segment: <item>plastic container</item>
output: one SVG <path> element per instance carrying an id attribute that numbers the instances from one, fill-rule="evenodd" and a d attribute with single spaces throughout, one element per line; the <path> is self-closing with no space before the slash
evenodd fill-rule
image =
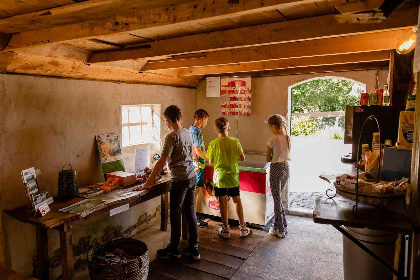
<path id="1" fill-rule="evenodd" d="M 367 93 L 361 93 L 360 98 L 360 104 L 361 106 L 365 106 L 369 105 L 369 94 Z"/>
<path id="2" fill-rule="evenodd" d="M 416 96 L 414 95 L 409 95 L 407 100 L 406 107 L 406 111 L 415 111 L 415 102 Z"/>
<path id="3" fill-rule="evenodd" d="M 364 158 L 365 154 L 370 151 L 369 144 L 362 144 L 362 158 Z"/>
<path id="4" fill-rule="evenodd" d="M 375 132 L 374 134 L 373 132 L 372 145 L 372 152 L 377 151 L 375 150 L 380 150 L 381 147 L 380 142 L 380 134 L 379 132 Z"/>

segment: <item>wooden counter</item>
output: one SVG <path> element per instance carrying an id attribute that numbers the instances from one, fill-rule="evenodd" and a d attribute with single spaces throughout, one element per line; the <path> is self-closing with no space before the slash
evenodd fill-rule
<path id="1" fill-rule="evenodd" d="M 91 199 L 103 199 L 105 203 L 88 211 L 79 214 L 67 213 L 58 211 L 58 210 L 85 199 L 77 197 L 60 201 L 55 197 L 55 202 L 49 205 L 52 210 L 43 217 L 34 217 L 34 216 L 28 205 L 5 211 L 10 216 L 22 222 L 32 224 L 36 226 L 36 232 L 38 267 L 38 279 L 49 279 L 48 258 L 48 242 L 47 229 L 51 229 L 58 230 L 60 234 L 61 262 L 64 280 L 72 279 L 74 275 L 74 264 L 72 246 L 72 235 L 71 230 L 73 226 L 80 226 L 105 217 L 110 216 L 110 210 L 120 206 L 128 204 L 129 208 L 157 197 L 161 195 L 161 230 L 166 232 L 167 228 L 169 210 L 168 193 L 170 190 L 170 175 L 165 175 L 158 183 L 148 190 L 140 191 L 131 191 L 135 186 L 124 189 L 118 189 L 111 192 L 94 197 Z M 123 193 L 131 193 L 130 196 L 124 196 Z"/>

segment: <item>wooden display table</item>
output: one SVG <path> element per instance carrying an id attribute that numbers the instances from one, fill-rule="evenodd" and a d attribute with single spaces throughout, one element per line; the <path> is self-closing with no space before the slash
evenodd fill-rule
<path id="1" fill-rule="evenodd" d="M 316 201 L 316 207 L 313 213 L 313 219 L 315 223 L 325 224 L 329 224 L 333 226 L 345 236 L 367 253 L 373 258 L 401 279 L 409 279 L 409 272 L 398 271 L 383 260 L 347 231 L 346 227 L 359 228 L 365 228 L 382 231 L 392 232 L 406 235 L 410 239 L 413 232 L 413 227 L 406 212 L 402 211 L 393 211 L 384 207 L 374 206 L 359 203 L 356 215 L 352 212 L 355 202 L 337 195 L 334 199 L 318 198 Z M 406 257 L 404 265 L 407 270 L 409 260 Z M 412 253 L 410 244 L 407 249 L 409 251 L 408 256 Z"/>
<path id="2" fill-rule="evenodd" d="M 62 272 L 62 280 L 72 279 L 74 275 L 74 263 L 72 247 L 72 227 L 85 225 L 105 217 L 110 216 L 110 210 L 128 204 L 129 208 L 157 197 L 161 195 L 161 230 L 166 232 L 167 228 L 169 211 L 168 194 L 170 190 L 170 175 L 164 175 L 160 182 L 148 190 L 133 192 L 127 196 L 121 195 L 125 193 L 130 193 L 134 186 L 124 189 L 115 190 L 109 193 L 94 197 L 91 199 L 102 199 L 107 202 L 82 214 L 76 214 L 61 212 L 58 210 L 85 199 L 77 197 L 66 200 L 59 200 L 49 205 L 51 211 L 43 217 L 35 217 L 28 206 L 23 206 L 15 209 L 5 210 L 5 213 L 22 222 L 36 225 L 37 260 L 38 258 L 38 278 L 41 280 L 49 279 L 48 254 L 48 240 L 47 229 L 53 229 L 59 231 L 60 235 L 61 258 Z"/>

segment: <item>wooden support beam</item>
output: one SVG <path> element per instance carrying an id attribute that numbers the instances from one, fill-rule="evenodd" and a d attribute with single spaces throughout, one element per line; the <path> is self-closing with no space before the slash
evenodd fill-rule
<path id="1" fill-rule="evenodd" d="M 185 53 L 212 51 L 241 47 L 247 47 L 280 43 L 303 40 L 334 37 L 339 36 L 398 29 L 410 26 L 415 27 L 418 19 L 418 7 L 393 14 L 390 18 L 380 24 L 371 24 L 367 25 L 353 24 L 341 24 L 337 23 L 334 15 L 329 15 L 290 21 L 286 21 L 261 25 L 213 32 L 157 41 L 148 43 L 150 48 L 138 48 L 113 51 L 99 52 L 93 54 L 90 63 L 145 58 L 154 59 L 162 57 L 168 57 Z"/>
<path id="2" fill-rule="evenodd" d="M 280 69 L 326 65 L 330 65 L 350 63 L 355 63 L 379 61 L 390 61 L 390 51 L 378 51 L 376 52 L 354 53 L 334 55 L 294 58 L 277 60 L 273 60 L 262 62 L 243 63 L 236 65 L 235 64 L 219 66 L 192 68 L 177 70 L 168 70 L 171 71 L 179 71 L 178 76 L 198 76 L 213 75 L 229 73 L 249 72 L 258 71 L 262 71 Z"/>
<path id="3" fill-rule="evenodd" d="M 79 60 L 70 60 L 66 58 L 41 56 L 22 52 L 18 54 L 8 53 L 0 53 L 0 70 L 2 70 L 2 54 L 6 55 L 5 58 L 4 73 L 9 73 L 35 75 L 51 77 L 59 77 L 92 80 L 132 83 L 167 85 L 195 88 L 202 77 L 197 76 L 193 77 L 179 77 L 161 73 L 141 73 L 136 69 L 131 69 L 98 64 L 90 65 Z"/>
<path id="4" fill-rule="evenodd" d="M 253 72 L 249 74 L 253 77 L 279 76 L 292 75 L 313 74 L 320 73 L 346 72 L 351 71 L 362 71 L 371 70 L 388 69 L 388 62 L 372 62 L 362 63 L 348 64 L 338 65 L 316 66 L 300 68 L 295 68 L 269 71 Z"/>
<path id="5" fill-rule="evenodd" d="M 149 61 L 142 69 L 142 71 L 183 68 L 198 67 L 234 64 L 245 62 L 251 62 L 275 60 L 286 58 L 301 57 L 306 57 L 361 52 L 377 51 L 395 49 L 398 43 L 409 34 L 412 34 L 412 28 L 402 30 L 386 31 L 342 37 L 304 41 L 247 48 L 197 54 L 197 58 L 190 55 L 186 58 L 179 56 L 178 58 L 159 61 Z"/>
<path id="6" fill-rule="evenodd" d="M 14 34 L 6 50 L 13 50 L 32 47 L 40 45 L 64 42 L 77 39 L 87 39 L 142 29 L 152 28 L 157 26 L 172 25 L 190 23 L 202 23 L 206 24 L 215 20 L 224 19 L 230 16 L 245 16 L 252 13 L 267 11 L 282 5 L 287 5 L 314 2 L 310 0 L 267 0 L 263 1 L 259 0 L 235 1 L 227 0 L 222 1 L 206 0 L 197 0 L 176 4 L 163 8 L 154 8 L 142 10 L 137 10 L 128 14 L 109 17 L 102 19 L 83 22 L 54 27 L 41 30 L 31 31 Z"/>
<path id="7" fill-rule="evenodd" d="M 398 54 L 395 50 L 391 53 L 390 68 L 389 66 L 390 76 L 390 84 L 389 86 L 391 106 L 398 108 L 402 111 L 404 111 L 407 98 L 412 92 L 409 92 L 410 86 L 412 80 L 413 72 L 413 63 L 414 51 L 407 54 Z"/>

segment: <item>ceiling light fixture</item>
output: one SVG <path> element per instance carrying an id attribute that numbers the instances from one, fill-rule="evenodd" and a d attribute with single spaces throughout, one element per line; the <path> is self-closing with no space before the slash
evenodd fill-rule
<path id="1" fill-rule="evenodd" d="M 406 54 L 410 52 L 414 49 L 416 45 L 417 29 L 418 28 L 413 28 L 413 33 L 409 38 L 405 40 L 400 42 L 396 50 L 399 54 Z"/>

